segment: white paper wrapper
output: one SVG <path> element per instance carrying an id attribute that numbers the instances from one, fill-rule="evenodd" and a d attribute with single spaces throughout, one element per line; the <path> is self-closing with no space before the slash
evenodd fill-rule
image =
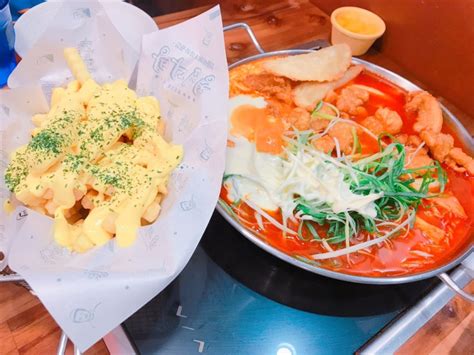
<path id="1" fill-rule="evenodd" d="M 172 175 L 169 184 L 169 194 L 164 201 L 160 217 L 153 225 L 141 228 L 136 243 L 130 248 L 118 248 L 113 240 L 106 245 L 83 254 L 72 254 L 54 243 L 52 232 L 53 220 L 21 206 L 10 217 L 1 211 L 0 246 L 8 256 L 9 266 L 24 277 L 62 329 L 83 352 L 164 289 L 182 270 L 192 255 L 212 214 L 218 197 L 224 166 L 227 124 L 228 78 L 220 10 L 216 7 L 194 19 L 168 29 L 155 32 L 144 37 L 138 68 L 137 91 L 140 95 L 154 95 L 160 100 L 162 115 L 167 123 L 167 137 L 184 146 L 184 160 Z M 59 31 L 56 23 L 23 60 L 12 77 L 13 90 L 0 92 L 1 146 L 1 165 L 3 178 L 9 153 L 19 145 L 27 143 L 31 127 L 30 120 L 32 113 L 47 112 L 47 102 L 42 92 L 48 92 L 50 87 L 24 87 L 38 82 L 60 84 L 70 80 L 70 75 L 60 54 L 64 46 L 77 45 L 79 38 L 76 31 Z M 130 77 L 135 63 L 121 59 L 120 52 L 126 45 L 95 2 L 78 4 L 68 2 L 61 11 L 73 13 L 80 7 L 82 13 L 92 14 L 80 25 L 92 42 L 91 62 L 94 67 L 93 76 L 101 82 Z M 46 53 L 53 53 L 54 61 L 46 64 L 40 59 Z M 2 180 L 1 192 L 2 201 L 9 195 Z M 101 31 L 106 29 L 110 43 L 101 39 Z"/>

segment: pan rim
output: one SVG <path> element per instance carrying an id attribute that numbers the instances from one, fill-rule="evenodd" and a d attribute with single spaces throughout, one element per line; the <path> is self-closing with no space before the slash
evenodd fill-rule
<path id="1" fill-rule="evenodd" d="M 323 276 L 328 277 L 342 281 L 365 284 L 383 285 L 409 283 L 418 281 L 437 276 L 444 272 L 448 271 L 459 264 L 471 254 L 474 250 L 472 243 L 467 243 L 465 249 L 454 256 L 451 260 L 444 264 L 435 268 L 426 271 L 404 275 L 383 277 L 385 276 L 374 277 L 362 276 L 339 272 L 312 265 L 299 260 L 272 246 L 246 228 L 228 214 L 224 208 L 218 203 L 216 209 L 227 222 L 246 238 L 259 247 L 269 253 L 288 263 L 305 270 Z M 367 61 L 357 58 L 352 58 L 352 63 L 357 64 L 363 64 L 368 70 L 377 74 L 394 84 L 408 91 L 421 90 L 421 88 L 407 79 L 387 69 Z M 445 106 L 440 103 L 443 112 L 443 116 L 448 119 L 448 123 L 460 137 L 458 137 L 471 155 L 474 155 L 474 143 L 471 137 L 465 128 L 461 123 Z M 267 57 L 271 57 L 281 55 L 291 55 L 302 54 L 312 52 L 312 50 L 300 49 L 290 49 L 263 53 L 244 58 L 229 65 L 229 70 L 238 66 Z"/>

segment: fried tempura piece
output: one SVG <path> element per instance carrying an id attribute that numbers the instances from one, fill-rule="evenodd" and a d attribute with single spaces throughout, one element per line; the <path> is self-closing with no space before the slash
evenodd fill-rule
<path id="1" fill-rule="evenodd" d="M 376 111 L 374 116 L 370 116 L 365 119 L 360 123 L 376 135 L 379 135 L 384 132 L 391 134 L 395 134 L 399 133 L 402 127 L 403 123 L 401 118 L 396 111 L 394 111 L 388 108 L 380 108 Z"/>
<path id="2" fill-rule="evenodd" d="M 455 170 L 462 172 L 466 170 L 470 175 L 474 175 L 474 159 L 462 151 L 462 149 L 456 147 L 456 148 L 451 149 L 446 160 L 446 163 Z"/>
<path id="3" fill-rule="evenodd" d="M 313 110 L 317 103 L 321 100 L 332 90 L 334 90 L 344 85 L 358 76 L 363 69 L 363 65 L 356 65 L 349 68 L 342 77 L 337 80 L 325 83 L 311 82 L 304 82 L 294 87 L 292 94 L 295 105 L 304 108 L 309 111 Z"/>
<path id="4" fill-rule="evenodd" d="M 354 142 L 353 131 L 355 128 L 355 126 L 349 123 L 343 122 L 338 122 L 329 130 L 328 135 L 332 138 L 337 139 L 341 151 L 345 154 L 351 154 L 353 145 Z"/>
<path id="5" fill-rule="evenodd" d="M 263 68 L 274 75 L 286 77 L 292 80 L 299 81 L 320 81 L 318 82 L 338 80 L 342 76 L 349 66 L 351 62 L 351 52 L 349 46 L 345 44 L 337 44 L 323 49 L 306 54 L 297 55 L 274 59 L 269 60 L 263 63 Z"/>
<path id="6" fill-rule="evenodd" d="M 280 77 L 269 74 L 251 74 L 246 76 L 244 80 L 244 84 L 248 89 L 248 91 L 256 91 L 268 97 L 273 97 L 286 103 L 291 104 L 292 100 L 291 91 L 291 85 L 289 80 L 285 78 Z"/>
<path id="7" fill-rule="evenodd" d="M 340 95 L 337 99 L 336 106 L 338 109 L 351 115 L 357 115 L 365 112 L 365 108 L 361 106 L 368 101 L 369 97 L 369 92 L 365 90 L 355 86 L 348 86 L 342 90 Z"/>
<path id="8" fill-rule="evenodd" d="M 444 162 L 449 153 L 454 145 L 454 140 L 452 136 L 448 134 L 441 133 L 437 133 L 427 130 L 429 131 L 421 131 L 420 136 L 429 148 L 431 153 L 434 158 L 440 162 Z"/>
<path id="9" fill-rule="evenodd" d="M 325 153 L 330 153 L 334 150 L 335 146 L 335 142 L 334 141 L 330 136 L 326 135 L 318 139 L 313 140 L 312 143 L 315 148 Z"/>
<path id="10" fill-rule="evenodd" d="M 324 101 L 330 103 L 335 104 L 339 96 L 334 90 L 330 90 L 326 95 L 324 99 Z"/>
<path id="11" fill-rule="evenodd" d="M 435 133 L 439 133 L 441 130 L 443 122 L 443 118 L 441 108 L 437 100 L 432 95 L 425 91 L 416 91 L 408 94 L 405 108 L 407 112 L 413 112 L 417 114 L 416 123 L 412 126 L 416 132 L 421 132 L 425 130 L 429 130 Z"/>
<path id="12" fill-rule="evenodd" d="M 470 175 L 474 175 L 474 159 L 467 154 L 460 148 L 454 146 L 454 139 L 450 134 L 438 133 L 437 134 L 430 131 L 422 131 L 420 136 L 428 147 L 433 157 L 441 163 L 445 162 L 450 167 L 456 171 L 461 172 L 467 171 Z"/>
<path id="13" fill-rule="evenodd" d="M 296 107 L 298 108 L 294 108 L 286 118 L 286 121 L 292 125 L 298 130 L 302 131 L 303 130 L 308 130 L 310 127 L 311 120 L 311 116 L 309 112 L 301 108 Z"/>
<path id="14" fill-rule="evenodd" d="M 384 125 L 385 131 L 391 134 L 395 134 L 399 133 L 403 125 L 403 121 L 397 112 L 392 110 L 388 108 L 380 108 L 375 112 L 375 117 L 382 121 Z"/>

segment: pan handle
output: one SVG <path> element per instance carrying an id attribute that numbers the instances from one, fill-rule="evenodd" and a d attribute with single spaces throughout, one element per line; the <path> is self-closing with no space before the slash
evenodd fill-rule
<path id="1" fill-rule="evenodd" d="M 469 294 L 460 288 L 450 276 L 446 273 L 442 273 L 437 276 L 443 283 L 459 295 L 469 301 L 474 303 L 474 296 Z M 474 252 L 471 252 L 469 256 L 462 262 L 462 266 L 466 269 L 468 273 L 472 278 L 474 274 Z"/>
<path id="2" fill-rule="evenodd" d="M 256 37 L 250 26 L 246 23 L 242 22 L 238 23 L 235 23 L 224 27 L 223 30 L 224 32 L 238 28 L 243 28 L 247 33 L 258 52 L 262 54 L 266 52 L 265 51 L 261 46 Z"/>

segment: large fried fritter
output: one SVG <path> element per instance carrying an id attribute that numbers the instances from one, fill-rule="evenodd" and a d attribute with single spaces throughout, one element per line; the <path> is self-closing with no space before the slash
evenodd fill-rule
<path id="1" fill-rule="evenodd" d="M 349 66 L 351 62 L 351 52 L 349 46 L 345 44 L 337 44 L 317 51 L 305 54 L 290 56 L 269 60 L 263 63 L 263 68 L 267 71 L 275 75 L 286 77 L 292 80 L 299 81 L 318 81 L 320 82 L 337 80 L 342 76 Z"/>

